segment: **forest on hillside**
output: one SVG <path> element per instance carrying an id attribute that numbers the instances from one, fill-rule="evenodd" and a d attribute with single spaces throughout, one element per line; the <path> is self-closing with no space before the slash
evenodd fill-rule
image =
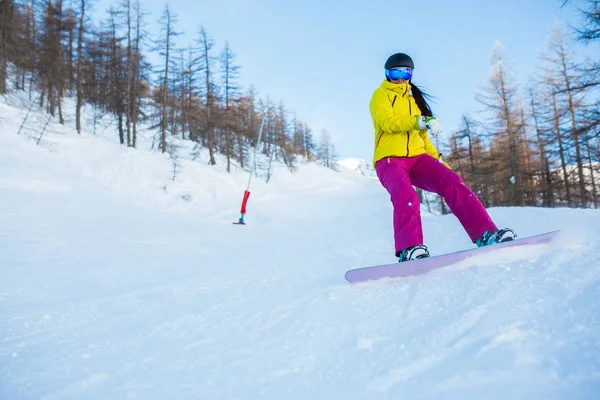
<path id="1" fill-rule="evenodd" d="M 600 38 L 600 2 L 596 0 L 563 1 L 562 7 L 577 7 L 581 16 L 578 27 L 555 26 L 549 38 L 547 46 L 540 58 L 538 72 L 531 77 L 528 87 L 518 87 L 515 83 L 515 75 L 501 46 L 494 48 L 491 59 L 492 71 L 487 85 L 479 93 L 477 99 L 481 105 L 481 113 L 475 116 L 463 115 L 461 128 L 450 137 L 446 160 L 476 192 L 486 206 L 501 206 L 505 205 L 553 207 L 558 206 L 597 208 L 600 204 L 600 58 L 586 59 L 578 55 L 578 50 L 589 45 L 597 45 Z"/>
<path id="2" fill-rule="evenodd" d="M 145 30 L 149 17 L 141 0 L 121 0 L 109 9 L 104 19 L 92 20 L 93 0 L 0 0 L 0 95 L 12 90 L 28 90 L 31 102 L 42 108 L 64 125 L 63 104 L 65 97 L 76 98 L 75 123 L 77 131 L 81 133 L 82 106 L 87 103 L 104 114 L 112 114 L 117 122 L 119 142 L 124 146 L 137 147 L 139 123 L 149 124 L 156 132 L 157 149 L 163 152 L 170 151 L 169 138 L 176 137 L 195 142 L 197 150 L 207 149 L 211 165 L 217 164 L 216 154 L 223 154 L 228 173 L 233 163 L 246 169 L 250 163 L 249 149 L 259 146 L 267 159 L 284 163 L 294 170 L 299 156 L 335 169 L 336 150 L 326 130 L 315 139 L 310 127 L 290 112 L 282 102 L 275 104 L 268 98 L 259 98 L 255 88 L 242 88 L 239 82 L 240 67 L 228 42 L 219 52 L 214 40 L 203 26 L 199 26 L 192 45 L 184 48 L 177 45 L 178 30 L 177 17 L 167 4 L 159 20 L 160 32 L 150 33 Z M 160 61 L 151 63 L 149 55 Z"/>
<path id="3" fill-rule="evenodd" d="M 294 170 L 299 158 L 317 161 L 330 168 L 336 168 L 336 151 L 328 131 L 322 131 L 316 140 L 309 125 L 296 118 L 283 104 L 260 98 L 254 88 L 242 88 L 239 83 L 240 66 L 228 43 L 219 52 L 209 33 L 199 25 L 192 46 L 182 48 L 177 45 L 177 17 L 167 4 L 159 20 L 160 32 L 150 34 L 144 30 L 149 16 L 140 0 L 119 0 L 101 20 L 93 21 L 90 16 L 94 0 L 0 0 L 0 94 L 13 90 L 29 91 L 31 103 L 43 108 L 60 123 L 64 123 L 62 104 L 66 96 L 76 99 L 75 122 L 77 131 L 81 132 L 81 110 L 86 103 L 105 114 L 112 114 L 117 122 L 118 139 L 122 145 L 136 147 L 139 124 L 143 122 L 156 131 L 156 148 L 164 153 L 170 150 L 169 139 L 175 137 L 194 142 L 196 150 L 207 149 L 211 165 L 217 163 L 217 154 L 222 154 L 228 172 L 233 164 L 249 169 L 251 148 L 259 148 L 268 159 L 282 162 Z M 596 0 L 556 0 L 559 5 L 579 8 L 578 26 L 555 27 L 528 87 L 519 87 L 515 82 L 514 73 L 501 46 L 497 46 L 492 53 L 492 71 L 488 84 L 477 96 L 482 110 L 476 115 L 463 115 L 461 127 L 443 144 L 445 159 L 477 194 L 486 206 L 598 207 L 600 203 L 600 58 L 586 59 L 579 56 L 581 48 L 598 45 L 600 34 L 600 2 Z M 150 63 L 149 53 L 159 62 Z"/>

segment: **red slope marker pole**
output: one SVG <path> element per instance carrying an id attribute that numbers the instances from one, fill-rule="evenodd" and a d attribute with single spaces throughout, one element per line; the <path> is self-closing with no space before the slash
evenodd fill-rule
<path id="1" fill-rule="evenodd" d="M 265 111 L 263 118 L 260 128 L 256 144 L 254 148 L 253 163 L 253 168 L 250 174 L 246 190 L 245 190 L 242 203 L 240 213 L 241 211 L 241 216 L 237 222 L 233 222 L 233 224 L 238 225 L 245 225 L 244 218 L 246 211 L 247 202 L 250 195 L 250 185 L 252 177 L 256 170 L 256 150 L 259 144 L 261 139 L 264 126 L 267 116 Z"/>
<path id="2" fill-rule="evenodd" d="M 241 212 L 241 217 L 240 217 L 238 222 L 233 222 L 233 224 L 240 225 L 245 225 L 244 218 L 246 211 L 247 202 L 250 195 L 250 193 L 247 189 L 244 193 L 243 199 L 240 212 Z"/>

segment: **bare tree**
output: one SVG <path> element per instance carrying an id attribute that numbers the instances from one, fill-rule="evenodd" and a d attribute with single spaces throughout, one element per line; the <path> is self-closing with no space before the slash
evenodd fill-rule
<path id="1" fill-rule="evenodd" d="M 77 48 L 76 79 L 76 129 L 78 133 L 81 133 L 81 109 L 83 105 L 84 98 L 83 89 L 83 76 L 84 54 L 84 39 L 86 16 L 86 11 L 89 0 L 80 0 L 78 29 Z"/>
<path id="2" fill-rule="evenodd" d="M 124 39 L 120 32 L 118 20 L 121 12 L 111 6 L 109 10 L 109 22 L 110 68 L 108 74 L 111 83 L 109 87 L 109 109 L 117 116 L 117 124 L 119 135 L 120 144 L 125 146 L 125 131 L 123 127 L 123 119 L 125 111 L 125 104 L 126 100 L 124 86 L 125 77 L 124 60 L 124 51 L 121 43 Z"/>
<path id="3" fill-rule="evenodd" d="M 66 88 L 71 91 L 74 85 L 75 76 L 74 61 L 74 53 L 75 31 L 78 23 L 76 17 L 74 10 L 70 7 L 66 11 L 63 26 L 63 30 L 66 36 L 67 41 L 66 46 L 63 51 L 65 55 L 65 76 L 64 80 Z"/>
<path id="4" fill-rule="evenodd" d="M 233 156 L 233 141 L 231 137 L 232 133 L 232 129 L 236 128 L 232 124 L 233 120 L 232 115 L 235 103 L 238 99 L 238 94 L 240 89 L 237 82 L 239 75 L 239 66 L 235 64 L 235 56 L 227 42 L 223 51 L 220 56 L 222 80 L 222 86 L 224 98 L 223 100 L 224 114 L 224 124 L 223 128 L 224 134 L 224 138 L 223 153 L 225 154 L 227 162 L 227 172 L 230 172 L 231 159 Z"/>
<path id="5" fill-rule="evenodd" d="M 178 50 L 175 45 L 175 30 L 176 18 L 167 5 L 160 20 L 161 32 L 152 52 L 161 57 L 160 67 L 155 69 L 156 82 L 148 79 L 150 66 L 144 56 L 144 15 L 139 0 L 120 0 L 109 9 L 107 17 L 94 24 L 90 17 L 93 0 L 0 0 L 0 92 L 6 92 L 9 68 L 14 66 L 14 80 L 16 89 L 25 89 L 28 77 L 30 90 L 40 90 L 39 104 L 64 124 L 62 105 L 66 90 L 76 97 L 75 128 L 81 134 L 84 104 L 94 107 L 94 132 L 98 120 L 109 113 L 115 117 L 120 144 L 136 147 L 138 121 L 152 118 L 163 153 L 175 147 L 169 137 L 181 133 L 181 138 L 195 141 L 197 147 L 206 146 L 209 150 L 211 166 L 215 164 L 217 151 L 226 156 L 228 171 L 234 159 L 243 169 L 248 163 L 249 147 L 259 147 L 271 162 L 282 161 L 292 170 L 298 154 L 312 160 L 323 148 L 328 162 L 336 157 L 333 147 L 318 148 L 314 143 L 311 128 L 295 117 L 291 121 L 289 111 L 282 102 L 276 107 L 268 100 L 259 99 L 253 88 L 243 95 L 237 78 L 239 66 L 235 63 L 233 50 L 226 43 L 219 66 L 213 52 L 213 42 L 204 29 L 200 29 L 197 43 L 184 51 Z M 156 114 L 146 116 L 142 103 L 154 106 Z M 221 66 L 221 86 L 216 84 L 215 71 Z M 265 123 L 262 139 L 258 142 L 258 132 L 264 116 Z"/>
<path id="6" fill-rule="evenodd" d="M 131 88 L 133 95 L 131 98 L 130 111 L 132 126 L 132 146 L 137 148 L 137 126 L 140 112 L 139 111 L 141 100 L 143 94 L 140 91 L 140 83 L 142 79 L 143 59 L 141 52 L 142 36 L 144 36 L 144 32 L 142 28 L 142 24 L 144 20 L 145 14 L 141 7 L 139 0 L 135 0 L 134 10 L 135 12 L 135 34 L 132 65 Z"/>
<path id="7" fill-rule="evenodd" d="M 302 127 L 304 140 L 303 147 L 303 153 L 305 157 L 309 160 L 313 160 L 315 158 L 316 146 L 313 139 L 312 131 L 306 124 L 302 123 Z"/>
<path id="8" fill-rule="evenodd" d="M 321 133 L 317 155 L 317 159 L 326 167 L 337 171 L 337 155 L 335 147 L 331 140 L 331 137 L 327 130 L 323 129 Z"/>
<path id="9" fill-rule="evenodd" d="M 478 101 L 487 107 L 492 116 L 490 127 L 493 137 L 492 157 L 492 161 L 498 168 L 497 177 L 503 192 L 510 193 L 510 203 L 524 205 L 523 184 L 523 178 L 519 153 L 520 144 L 523 140 L 524 126 L 520 117 L 521 111 L 517 99 L 517 88 L 510 83 L 514 81 L 510 77 L 510 73 L 505 65 L 502 47 L 498 43 L 493 49 L 491 58 L 493 65 L 488 87 L 484 88 L 483 92 L 479 94 Z M 514 194 L 509 188 L 509 182 L 514 179 Z M 509 202 L 505 196 L 504 201 Z"/>
<path id="10" fill-rule="evenodd" d="M 600 40 L 600 0 L 585 0 L 582 2 L 586 3 L 586 7 L 580 7 L 579 10 L 582 17 L 582 26 L 575 29 L 578 39 L 586 43 L 591 43 Z M 571 2 L 571 0 L 562 0 L 562 5 L 564 6 Z"/>
<path id="11" fill-rule="evenodd" d="M 490 180 L 488 177 L 496 172 L 488 166 L 490 165 L 487 159 L 489 155 L 483 147 L 481 138 L 482 134 L 477 131 L 479 123 L 467 115 L 463 115 L 461 125 L 458 130 L 451 136 L 449 154 L 445 159 L 452 167 L 468 184 L 478 196 L 485 205 L 489 205 L 491 200 L 488 196 L 490 187 L 496 184 L 495 180 Z"/>
<path id="12" fill-rule="evenodd" d="M 554 184 L 550 168 L 550 157 L 548 149 L 549 145 L 547 137 L 547 129 L 545 133 L 541 120 L 544 118 L 540 115 L 540 107 L 539 102 L 536 97 L 535 89 L 531 88 L 529 89 L 531 113 L 536 134 L 536 139 L 541 167 L 541 171 L 540 188 L 542 192 L 542 205 L 546 207 L 554 207 Z"/>
<path id="13" fill-rule="evenodd" d="M 558 145 L 561 169 L 562 171 L 566 199 L 569 206 L 573 204 L 571 199 L 570 180 L 568 170 L 567 147 L 561 124 L 562 112 L 558 103 L 554 80 L 550 80 L 552 112 L 552 121 Z"/>
<path id="14" fill-rule="evenodd" d="M 583 207 L 587 205 L 586 186 L 586 181 L 584 173 L 584 163 L 582 151 L 582 142 L 585 138 L 585 134 L 579 127 L 579 122 L 576 115 L 582 106 L 582 92 L 583 90 L 579 84 L 581 77 L 578 75 L 581 70 L 581 66 L 575 63 L 573 54 L 568 51 L 563 29 L 558 27 L 553 30 L 550 40 L 550 49 L 551 53 L 548 57 L 549 61 L 554 68 L 555 83 L 557 87 L 557 92 L 565 97 L 569 118 L 571 138 L 575 151 L 575 159 L 577 171 L 580 203 Z"/>
<path id="15" fill-rule="evenodd" d="M 51 115 L 55 116 L 56 109 L 58 109 L 60 123 L 64 124 L 61 101 L 62 101 L 64 81 L 63 71 L 63 54 L 62 43 L 63 21 L 63 5 L 62 0 L 58 0 L 54 3 L 48 0 L 46 4 L 45 16 L 42 29 L 41 46 L 41 54 L 39 66 L 39 74 L 41 79 L 42 91 L 40 98 L 40 105 L 44 104 L 44 94 L 47 94 L 47 99 L 48 109 Z"/>
<path id="16" fill-rule="evenodd" d="M 160 101 L 159 105 L 160 111 L 160 123 L 159 123 L 161 139 L 161 150 L 163 153 L 167 151 L 167 135 L 168 117 L 169 93 L 169 70 L 172 60 L 172 54 L 175 48 L 174 39 L 181 34 L 175 31 L 175 25 L 177 21 L 176 15 L 172 13 L 170 7 L 166 5 L 161 18 L 159 22 L 161 26 L 161 33 L 158 45 L 159 54 L 163 57 L 163 68 L 160 72 L 162 76 L 159 86 L 160 88 Z"/>
<path id="17" fill-rule="evenodd" d="M 200 65 L 200 72 L 203 76 L 202 82 L 204 87 L 201 91 L 204 95 L 204 130 L 206 138 L 206 145 L 209 151 L 209 162 L 211 166 L 216 164 L 215 156 L 216 144 L 215 134 L 214 111 L 217 95 L 217 90 L 213 80 L 214 65 L 216 60 L 212 53 L 214 42 L 209 36 L 204 27 L 200 27 L 198 40 L 199 54 L 198 62 Z"/>
<path id="18" fill-rule="evenodd" d="M 9 60 L 14 56 L 15 41 L 14 32 L 15 29 L 13 25 L 15 14 L 14 10 L 15 6 L 13 0 L 2 0 L 0 3 L 0 94 L 7 93 L 8 64 Z"/>
<path id="19" fill-rule="evenodd" d="M 18 45 L 19 51 L 12 51 L 14 64 L 16 68 L 15 75 L 15 85 L 17 89 L 25 90 L 27 87 L 27 79 L 29 76 L 29 98 L 32 99 L 33 81 L 37 58 L 37 52 L 36 48 L 37 44 L 36 31 L 37 22 L 35 1 L 31 0 L 26 2 L 20 10 L 17 6 L 15 14 L 19 16 L 14 19 L 15 28 L 13 32 L 13 46 Z"/>
<path id="20" fill-rule="evenodd" d="M 132 34 L 133 24 L 133 11 L 134 6 L 131 0 L 121 0 L 119 4 L 123 21 L 123 25 L 126 31 L 125 37 L 126 45 L 125 64 L 124 68 L 125 94 L 124 96 L 126 104 L 125 111 L 126 123 L 126 140 L 127 146 L 132 146 L 132 134 L 131 130 L 133 107 L 132 103 L 134 102 L 135 93 L 133 91 L 133 84 L 134 78 L 133 73 L 134 55 Z"/>

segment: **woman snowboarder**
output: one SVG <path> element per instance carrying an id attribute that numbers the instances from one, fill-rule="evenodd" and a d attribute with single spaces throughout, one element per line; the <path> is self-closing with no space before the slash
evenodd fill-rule
<path id="1" fill-rule="evenodd" d="M 397 53 L 389 57 L 385 64 L 386 79 L 375 91 L 369 104 L 375 132 L 374 164 L 379 180 L 390 194 L 393 205 L 393 218 L 396 255 L 400 262 L 429 257 L 428 249 L 423 243 L 423 235 L 420 212 L 420 200 L 412 185 L 424 190 L 436 193 L 443 197 L 450 209 L 459 220 L 472 241 L 479 247 L 512 240 L 517 236 L 512 229 L 498 229 L 477 197 L 442 159 L 430 140 L 428 132 L 435 137 L 441 133 L 441 123 L 435 118 L 426 100 L 427 96 L 411 81 L 414 65 L 413 60 L 405 53 Z"/>

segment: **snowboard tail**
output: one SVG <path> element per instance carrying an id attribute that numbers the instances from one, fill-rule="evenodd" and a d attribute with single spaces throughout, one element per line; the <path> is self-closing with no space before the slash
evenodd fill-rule
<path id="1" fill-rule="evenodd" d="M 451 265 L 473 256 L 482 254 L 504 248 L 527 245 L 550 243 L 559 232 L 558 230 L 538 235 L 524 238 L 518 238 L 514 240 L 483 247 L 455 252 L 406 262 L 382 265 L 349 270 L 345 275 L 346 280 L 351 283 L 355 283 L 386 278 L 405 277 L 423 274 L 432 270 Z"/>

